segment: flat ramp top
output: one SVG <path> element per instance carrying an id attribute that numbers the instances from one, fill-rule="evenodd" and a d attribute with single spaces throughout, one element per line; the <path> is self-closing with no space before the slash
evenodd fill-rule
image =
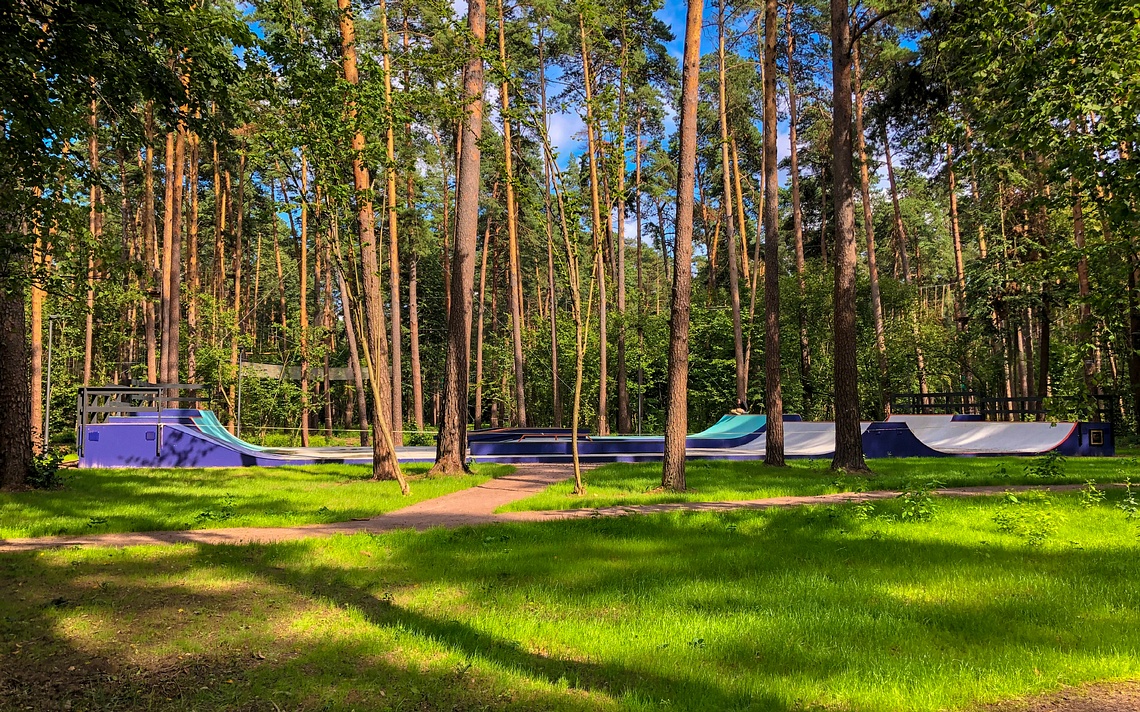
<path id="1" fill-rule="evenodd" d="M 1067 440 L 1077 425 L 1069 422 L 948 422 L 924 424 L 908 423 L 908 427 L 922 443 L 935 450 L 950 454 L 1039 454 L 1055 449 Z"/>
<path id="2" fill-rule="evenodd" d="M 887 417 L 887 422 L 903 422 L 909 425 L 915 425 L 923 427 L 928 427 L 932 425 L 953 422 L 954 414 L 892 414 Z"/>

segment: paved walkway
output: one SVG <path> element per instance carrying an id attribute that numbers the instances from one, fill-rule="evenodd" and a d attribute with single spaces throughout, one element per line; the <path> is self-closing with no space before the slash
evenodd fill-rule
<path id="1" fill-rule="evenodd" d="M 751 500 L 632 505 L 562 510 L 516 512 L 496 514 L 495 510 L 509 503 L 526 498 L 573 476 L 572 466 L 561 464 L 521 465 L 515 472 L 471 488 L 421 502 L 373 518 L 343 522 L 282 527 L 248 527 L 169 531 L 56 536 L 0 540 L 0 553 L 71 547 L 117 547 L 187 543 L 204 544 L 237 544 L 270 543 L 365 532 L 378 533 L 404 529 L 424 530 L 435 527 L 446 528 L 504 522 L 534 522 L 661 513 L 677 511 L 724 512 L 742 509 L 761 509 L 862 502 L 894 498 L 902 494 L 897 491 L 848 492 L 809 496 L 784 496 Z M 1061 491 L 1078 489 L 1084 485 L 1051 485 L 1047 486 L 983 486 L 937 490 L 936 494 L 947 496 L 987 496 L 1009 491 L 1044 490 Z"/>

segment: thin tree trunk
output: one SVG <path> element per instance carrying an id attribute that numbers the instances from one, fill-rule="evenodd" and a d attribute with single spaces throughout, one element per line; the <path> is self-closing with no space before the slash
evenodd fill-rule
<path id="1" fill-rule="evenodd" d="M 376 241 L 370 175 L 363 158 L 365 139 L 363 132 L 356 128 L 352 141 L 354 186 L 357 204 L 357 225 L 360 245 L 365 319 L 367 342 L 364 350 L 369 369 L 369 380 L 374 404 L 373 433 L 373 479 L 396 479 L 405 495 L 410 491 L 399 466 L 384 392 L 389 382 L 383 309 Z M 355 86 L 359 83 L 357 67 L 354 20 L 350 0 L 338 0 L 343 71 L 346 83 Z M 348 107 L 348 119 L 351 124 L 356 125 L 356 106 L 354 102 Z"/>
<path id="2" fill-rule="evenodd" d="M 889 136 L 887 129 L 884 123 L 883 138 L 886 163 L 895 223 L 896 241 L 897 249 L 900 255 L 903 283 L 910 284 L 911 280 L 908 252 L 908 241 L 905 225 L 902 219 L 899 197 L 893 167 Z M 914 342 L 920 394 L 926 394 L 928 390 L 924 353 L 920 341 L 920 333 L 916 311 L 912 308 L 910 318 Z"/>
<path id="3" fill-rule="evenodd" d="M 38 452 L 46 451 L 48 444 L 48 434 L 44 432 L 43 413 L 44 396 L 43 391 L 43 308 L 47 293 L 42 287 L 42 278 L 47 275 L 33 273 L 31 284 L 30 311 L 30 434 L 33 449 Z M 33 271 L 38 272 L 46 269 L 44 244 L 41 237 L 42 225 L 36 225 L 36 235 L 32 255 Z"/>
<path id="4" fill-rule="evenodd" d="M 390 358 L 391 393 L 390 402 L 391 428 L 394 441 L 398 445 L 403 445 L 404 439 L 402 372 L 402 329 L 400 290 L 400 270 L 397 209 L 394 122 L 387 10 L 386 0 L 380 0 L 378 11 L 381 27 L 382 62 L 384 77 L 386 140 L 386 188 L 387 220 L 389 235 L 389 272 L 390 304 L 389 313 L 391 333 Z"/>
<path id="5" fill-rule="evenodd" d="M 551 351 L 553 424 L 557 428 L 562 427 L 562 408 L 558 358 L 557 305 L 555 278 L 551 192 L 551 168 L 549 154 L 544 150 L 543 157 L 544 191 L 544 209 L 547 244 L 548 294 Z M 539 70 L 540 102 L 544 137 L 549 134 L 546 87 L 545 39 L 541 28 L 539 38 Z"/>
<path id="6" fill-rule="evenodd" d="M 509 68 L 505 40 L 504 0 L 499 0 L 499 14 L 498 33 L 499 55 L 504 78 L 500 90 L 500 97 L 502 110 L 507 230 L 508 234 L 508 269 L 513 356 L 516 424 L 520 427 L 527 427 L 527 418 L 525 396 L 524 363 L 522 332 L 523 310 L 517 227 L 517 210 L 515 198 L 512 133 L 510 111 L 510 93 Z"/>
<path id="7" fill-rule="evenodd" d="M 84 355 L 82 381 L 84 386 L 89 386 L 92 374 L 94 350 L 94 317 L 95 295 L 94 289 L 95 271 L 94 251 L 98 248 L 102 235 L 101 190 L 95 177 L 90 187 L 89 226 L 91 242 L 87 250 L 86 285 L 87 283 L 84 340 Z M 91 101 L 89 148 L 89 166 L 93 176 L 97 176 L 99 169 L 99 151 L 98 147 L 96 101 Z"/>
<path id="8" fill-rule="evenodd" d="M 1085 248 L 1085 224 L 1080 187 L 1075 178 L 1072 183 L 1072 200 L 1074 242 L 1079 254 L 1077 267 L 1078 283 L 1078 293 L 1080 301 L 1079 312 L 1079 329 L 1080 347 L 1083 353 L 1082 366 L 1086 389 L 1089 395 L 1097 394 L 1096 371 L 1093 355 L 1094 345 L 1092 330 L 1092 313 L 1090 300 L 1090 285 L 1088 260 Z"/>
<path id="9" fill-rule="evenodd" d="M 731 179 L 731 167 L 725 80 L 725 0 L 719 0 L 717 21 L 718 29 L 718 101 L 721 147 L 722 185 L 728 259 L 729 292 L 733 326 L 737 408 L 747 409 L 748 399 L 747 389 L 748 379 L 744 351 L 744 342 L 741 322 L 738 265 L 733 207 L 733 189 Z M 778 271 L 772 268 L 768 283 L 774 278 L 778 280 Z M 764 76 L 771 74 L 774 82 L 774 68 Z"/>
<path id="10" fill-rule="evenodd" d="M 618 94 L 618 137 L 617 239 L 615 254 L 616 281 L 615 286 L 618 317 L 617 344 L 617 372 L 616 376 L 618 432 L 625 435 L 632 431 L 626 357 L 626 318 L 627 296 L 626 284 L 625 193 L 626 165 L 626 85 L 627 33 L 623 14 L 621 24 L 622 36 Z"/>
<path id="11" fill-rule="evenodd" d="M 310 437 L 309 328 L 308 303 L 308 167 L 302 146 L 301 153 L 299 194 L 300 210 L 300 234 L 298 242 L 299 310 L 300 344 L 300 396 L 301 400 L 300 433 L 302 447 L 309 447 Z"/>
<path id="12" fill-rule="evenodd" d="M 778 256 L 778 167 L 777 142 L 778 126 L 776 90 L 777 0 L 766 0 L 765 7 L 763 113 L 765 194 L 764 207 L 765 257 L 765 379 L 766 385 L 765 394 L 767 419 L 765 464 L 772 466 L 784 466 L 783 408 L 780 363 L 780 308 Z"/>
<path id="13" fill-rule="evenodd" d="M 199 193 L 198 189 L 200 152 L 200 137 L 195 133 L 190 133 L 188 137 L 190 148 L 187 188 L 190 192 L 188 238 L 188 253 L 187 276 L 189 283 L 187 310 L 188 344 L 187 359 L 187 381 L 194 384 L 197 376 L 197 354 L 199 335 L 199 316 L 198 303 L 201 284 L 199 258 Z"/>
<path id="14" fill-rule="evenodd" d="M 474 422 L 475 429 L 479 429 L 482 423 L 483 359 L 484 327 L 485 323 L 486 289 L 487 261 L 490 250 L 491 224 L 489 215 L 486 222 L 481 260 L 479 292 L 479 310 L 477 327 L 476 348 Z"/>
<path id="15" fill-rule="evenodd" d="M 413 414 L 416 430 L 421 433 L 424 431 L 423 389 L 420 350 L 418 291 L 418 257 L 413 249 L 411 256 L 409 267 L 408 293 L 409 297 L 409 327 L 412 388 Z M 408 191 L 408 207 L 409 211 L 414 208 L 413 191 L 414 182 L 410 172 L 407 179 Z"/>
<path id="16" fill-rule="evenodd" d="M 635 179 L 634 194 L 636 237 L 637 244 L 636 255 L 637 305 L 637 328 L 638 350 L 637 382 L 638 388 L 637 428 L 638 434 L 642 432 L 644 388 L 644 334 L 645 306 L 643 272 L 642 202 L 641 185 L 641 151 L 642 119 L 638 117 L 635 150 Z M 739 187 L 739 173 L 736 174 Z"/>
<path id="17" fill-rule="evenodd" d="M 862 70 L 859 45 L 857 41 L 853 48 L 853 65 L 855 108 L 855 127 L 860 166 L 860 184 L 864 226 L 867 243 L 867 256 L 869 275 L 872 317 L 879 371 L 879 392 L 880 412 L 890 415 L 890 401 L 888 393 L 888 367 L 879 278 L 871 201 L 869 171 L 863 120 L 864 98 L 861 85 Z"/>
<path id="18" fill-rule="evenodd" d="M 959 332 L 965 329 L 967 317 L 965 309 L 966 289 L 962 244 L 959 226 L 956 177 L 954 169 L 952 146 L 948 143 L 946 147 L 946 155 L 949 180 L 949 206 L 955 265 L 956 280 L 955 303 L 955 319 Z"/>
<path id="19" fill-rule="evenodd" d="M 665 438 L 663 460 L 662 487 L 681 492 L 686 489 L 685 464 L 686 453 L 689 338 L 691 303 L 691 272 L 697 120 L 699 96 L 700 46 L 703 3 L 698 0 L 690 0 L 688 4 L 683 59 L 679 129 L 680 149 L 679 156 L 674 251 L 674 278 L 671 299 L 670 336 L 668 356 Z"/>
<path id="20" fill-rule="evenodd" d="M 283 268 L 281 258 L 280 241 L 277 231 L 278 221 L 274 220 L 273 241 L 274 256 L 278 286 L 278 290 L 282 347 L 281 346 L 282 360 L 284 364 L 287 341 L 287 314 L 286 291 Z M 287 205 L 288 199 L 284 179 L 282 179 L 283 200 Z M 276 203 L 272 183 L 270 183 L 271 191 L 271 201 L 274 205 L 274 209 L 276 212 Z"/>
<path id="21" fill-rule="evenodd" d="M 442 418 L 434 473 L 455 474 L 465 470 L 467 412 L 468 408 L 470 339 L 471 335 L 473 270 L 478 226 L 479 173 L 480 155 L 478 144 L 481 135 L 483 118 L 483 66 L 481 55 L 485 38 L 486 9 L 484 0 L 470 0 L 468 7 L 468 26 L 474 42 L 464 76 L 465 116 L 460 133 L 463 138 L 459 162 L 459 179 L 457 191 L 456 229 L 451 279 L 452 307 L 449 311 L 442 405 Z"/>
<path id="22" fill-rule="evenodd" d="M 847 0 L 830 0 L 832 51 L 833 111 L 832 155 L 833 159 L 833 191 L 835 203 L 835 220 L 836 260 L 834 290 L 834 374 L 836 446 L 831 468 L 843 471 L 866 471 L 862 445 L 859 408 L 856 309 L 856 263 L 855 224 L 852 167 L 852 99 L 851 32 Z"/>
<path id="23" fill-rule="evenodd" d="M 359 414 L 360 444 L 364 448 L 370 444 L 369 431 L 369 421 L 363 379 L 363 375 L 359 355 L 358 341 L 356 337 L 356 327 L 354 323 L 352 299 L 342 272 L 341 265 L 343 261 L 340 250 L 338 222 L 334 211 L 331 216 L 331 227 L 332 239 L 337 255 L 336 274 L 345 328 L 349 357 L 350 368 L 352 372 L 357 408 Z"/>
<path id="24" fill-rule="evenodd" d="M 583 15 L 579 14 L 583 76 L 586 105 L 586 120 L 592 217 L 591 224 L 596 265 L 595 269 L 599 286 L 599 370 L 597 428 L 598 435 L 604 436 L 609 434 L 607 406 L 608 385 L 607 370 L 607 313 L 604 263 L 604 245 L 610 239 L 608 229 L 603 226 L 600 207 L 597 148 L 596 143 L 591 70 Z M 603 241 L 602 231 L 606 233 Z"/>
<path id="25" fill-rule="evenodd" d="M 894 172 L 888 132 L 884 122 L 883 133 L 883 139 L 886 164 L 896 228 L 896 249 L 900 256 L 901 262 L 901 269 L 904 283 L 910 283 L 910 272 L 907 239 L 905 228 L 902 218 L 897 186 Z"/>
<path id="26" fill-rule="evenodd" d="M 148 102 L 145 108 L 144 138 L 145 142 L 143 173 L 144 189 L 142 213 L 143 217 L 143 234 L 144 270 L 143 285 L 144 303 L 143 308 L 144 320 L 147 379 L 149 383 L 158 383 L 156 332 L 156 319 L 153 296 L 157 279 L 157 256 L 155 248 L 156 239 L 153 157 L 152 145 L 154 137 L 152 104 Z"/>
<path id="27" fill-rule="evenodd" d="M 821 213 L 820 234 L 821 264 L 825 270 L 832 265 L 828 255 L 827 234 L 827 216 L 828 196 L 825 182 L 823 179 L 824 175 L 821 168 L 819 175 L 820 193 L 820 215 Z"/>
<path id="28" fill-rule="evenodd" d="M 242 306 L 242 265 L 244 258 L 243 231 L 244 199 L 244 181 L 246 162 L 246 154 L 242 149 L 239 154 L 236 203 L 232 207 L 235 213 L 234 220 L 233 285 L 233 307 L 234 317 L 230 359 L 231 373 L 236 374 L 239 363 L 239 343 L 242 332 L 241 310 Z M 235 403 L 235 387 L 231 382 L 230 391 L 230 402 Z M 231 428 L 236 428 L 236 412 L 232 418 Z"/>
<path id="29" fill-rule="evenodd" d="M 812 385 L 810 346 L 806 312 L 806 269 L 798 155 L 797 123 L 798 119 L 794 64 L 795 44 L 795 35 L 793 23 L 793 2 L 789 0 L 786 7 L 785 29 L 787 40 L 788 88 L 790 163 L 793 232 L 798 295 L 797 318 L 799 329 L 800 367 L 800 380 L 805 411 L 810 411 L 814 396 L 814 389 Z"/>

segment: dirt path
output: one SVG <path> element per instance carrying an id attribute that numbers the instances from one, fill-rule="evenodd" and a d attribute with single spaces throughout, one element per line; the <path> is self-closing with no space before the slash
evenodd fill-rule
<path id="1" fill-rule="evenodd" d="M 1040 696 L 1003 702 L 979 708 L 985 712 L 1137 712 L 1140 708 L 1140 682 L 1133 681 L 1117 683 L 1104 683 L 1068 688 L 1058 692 Z"/>
<path id="2" fill-rule="evenodd" d="M 119 547 L 186 543 L 207 544 L 236 544 L 269 543 L 365 532 L 377 533 L 403 529 L 424 530 L 435 527 L 451 528 L 501 522 L 534 522 L 661 513 L 677 511 L 722 512 L 743 509 L 762 509 L 861 502 L 894 498 L 901 494 L 896 491 L 849 492 L 809 496 L 788 496 L 736 501 L 674 503 L 560 510 L 494 513 L 499 507 L 536 494 L 550 486 L 573 476 L 572 466 L 563 464 L 521 465 L 515 472 L 471 488 L 421 502 L 373 518 L 326 524 L 314 524 L 289 527 L 248 527 L 169 531 L 56 536 L 0 540 L 0 553 L 71 547 Z M 936 494 L 947 496 L 982 496 L 1036 489 L 1059 491 L 1079 489 L 1082 485 L 1054 485 L 1050 486 L 983 486 L 937 490 Z"/>

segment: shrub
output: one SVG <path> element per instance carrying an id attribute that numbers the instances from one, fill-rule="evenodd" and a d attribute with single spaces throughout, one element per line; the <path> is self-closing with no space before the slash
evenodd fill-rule
<path id="1" fill-rule="evenodd" d="M 1058 479 L 1064 476 L 1065 472 L 1065 459 L 1058 451 L 1050 451 L 1040 458 L 1033 460 L 1030 464 L 1025 467 L 1025 472 L 1030 478 L 1041 479 Z"/>
<path id="2" fill-rule="evenodd" d="M 993 519 L 999 530 L 1022 538 L 1030 545 L 1041 545 L 1051 536 L 1058 526 L 1058 516 L 1052 507 L 1052 502 L 1044 493 L 1028 492 L 1019 497 L 1011 492 L 1007 492 L 1004 496 L 1001 508 Z"/>
<path id="3" fill-rule="evenodd" d="M 46 448 L 43 452 L 34 456 L 32 463 L 27 475 L 26 482 L 29 486 L 39 489 L 53 489 L 62 486 L 63 479 L 60 473 L 60 466 L 63 461 L 63 455 L 62 451 Z"/>

